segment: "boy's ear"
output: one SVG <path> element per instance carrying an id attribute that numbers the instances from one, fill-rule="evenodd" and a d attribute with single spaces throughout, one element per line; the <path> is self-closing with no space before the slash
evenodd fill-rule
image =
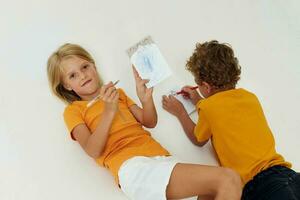
<path id="1" fill-rule="evenodd" d="M 208 93 L 211 93 L 212 89 L 213 88 L 209 85 L 211 84 L 207 84 L 209 83 L 203 81 L 202 84 L 204 86 Z"/>

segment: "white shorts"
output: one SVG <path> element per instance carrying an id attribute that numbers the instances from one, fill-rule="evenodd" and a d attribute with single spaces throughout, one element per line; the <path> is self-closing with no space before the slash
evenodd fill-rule
<path id="1" fill-rule="evenodd" d="M 130 199 L 135 200 L 166 200 L 166 190 L 172 171 L 174 167 L 178 162 L 174 157 L 170 156 L 158 156 L 152 157 L 136 156 L 126 161 L 122 164 L 118 173 L 119 179 L 119 183 L 122 190 Z"/>

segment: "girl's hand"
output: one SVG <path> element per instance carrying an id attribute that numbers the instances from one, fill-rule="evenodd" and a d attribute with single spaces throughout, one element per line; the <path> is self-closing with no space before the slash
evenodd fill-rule
<path id="1" fill-rule="evenodd" d="M 134 66 L 132 66 L 135 80 L 136 84 L 136 89 L 137 95 L 142 103 L 148 102 L 148 101 L 152 99 L 153 87 L 149 88 L 147 88 L 145 84 L 149 82 L 149 80 L 143 79 L 141 79 L 141 78 L 136 70 Z"/>
<path id="2" fill-rule="evenodd" d="M 102 86 L 100 90 L 100 97 L 103 101 L 105 104 L 105 110 L 108 111 L 113 111 L 113 112 L 117 111 L 118 107 L 119 93 L 115 87 L 114 86 L 112 82 L 110 82 L 107 84 Z"/>
<path id="3" fill-rule="evenodd" d="M 166 96 L 167 95 L 163 95 L 162 104 L 164 109 L 170 113 L 177 117 L 181 114 L 184 113 L 186 113 L 186 111 L 182 103 L 178 100 L 172 95 Z"/>
<path id="4" fill-rule="evenodd" d="M 184 86 L 182 89 L 182 91 L 186 92 L 183 95 L 184 98 L 186 99 L 190 99 L 193 104 L 196 105 L 199 100 L 203 99 L 199 94 L 197 91 L 198 90 L 192 90 L 191 87 L 193 86 Z"/>

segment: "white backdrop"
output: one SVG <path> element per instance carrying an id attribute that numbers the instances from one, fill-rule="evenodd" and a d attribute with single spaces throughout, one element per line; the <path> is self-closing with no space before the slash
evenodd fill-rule
<path id="1" fill-rule="evenodd" d="M 298 0 L 258 1 L 243 1 L 233 0 L 221 1 L 187 0 L 183 1 L 167 0 L 135 0 L 129 1 L 105 0 L 47 0 L 7 1 L 1 0 L 0 35 L 0 152 L 0 200 L 34 200 L 71 199 L 75 200 L 90 199 L 108 199 L 121 200 L 126 198 L 116 185 L 108 171 L 100 167 L 82 151 L 78 144 L 70 139 L 63 122 L 62 113 L 65 105 L 50 93 L 46 75 L 46 62 L 49 55 L 62 44 L 68 42 L 80 44 L 92 53 L 96 61 L 99 71 L 105 82 L 120 79 L 119 87 L 124 88 L 128 95 L 137 100 L 129 60 L 125 52 L 127 48 L 145 36 L 151 35 L 158 45 L 173 71 L 173 76 L 156 87 L 154 96 L 159 116 L 159 122 L 156 128 L 151 131 L 156 139 L 180 159 L 190 162 L 217 165 L 211 145 L 207 145 L 201 149 L 194 146 L 189 142 L 176 119 L 161 108 L 161 97 L 167 89 L 176 85 L 193 84 L 193 77 L 184 68 L 187 58 L 191 55 L 196 43 L 214 39 L 232 44 L 242 67 L 242 77 L 238 87 L 244 87 L 257 94 L 265 110 L 266 115 L 277 142 L 277 150 L 293 163 L 294 169 L 300 171 L 299 141 L 300 119 L 300 78 L 299 60 L 300 46 L 300 24 L 298 15 L 300 4 Z"/>

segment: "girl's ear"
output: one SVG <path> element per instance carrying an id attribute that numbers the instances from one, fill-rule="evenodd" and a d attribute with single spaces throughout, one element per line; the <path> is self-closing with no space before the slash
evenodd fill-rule
<path id="1" fill-rule="evenodd" d="M 72 87 L 71 89 L 70 85 L 64 83 L 63 86 L 64 88 L 70 91 L 72 91 Z"/>

